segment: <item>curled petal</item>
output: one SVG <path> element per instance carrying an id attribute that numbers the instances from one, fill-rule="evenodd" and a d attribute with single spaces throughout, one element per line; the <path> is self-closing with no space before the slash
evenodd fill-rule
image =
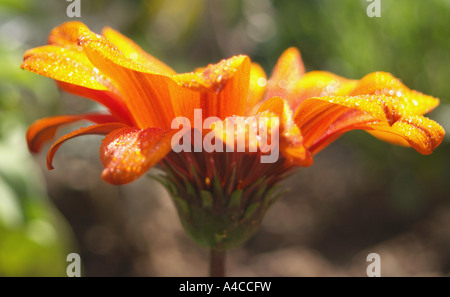
<path id="1" fill-rule="evenodd" d="M 432 97 L 410 89 L 403 84 L 400 80 L 394 77 L 390 73 L 382 72 L 374 72 L 363 77 L 348 95 L 384 95 L 390 97 L 390 103 L 396 110 L 398 114 L 414 114 L 419 115 L 424 114 L 434 109 L 439 103 L 439 99 Z"/>
<path id="2" fill-rule="evenodd" d="M 174 134 L 172 130 L 164 130 L 160 128 L 134 129 L 136 128 L 123 128 L 114 131 L 107 135 L 102 143 L 101 150 L 101 160 L 105 168 L 102 174 L 102 178 L 108 182 L 114 184 L 124 184 L 134 180 L 146 172 L 163 158 L 171 149 L 171 139 Z"/>
<path id="3" fill-rule="evenodd" d="M 87 127 L 81 128 L 63 136 L 60 138 L 52 145 L 47 154 L 47 166 L 49 170 L 53 169 L 52 162 L 54 156 L 56 152 L 64 142 L 75 137 L 83 135 L 88 135 L 92 134 L 105 135 L 117 129 L 123 128 L 125 125 L 122 123 L 114 122 L 116 123 L 110 123 L 95 125 Z"/>
<path id="4" fill-rule="evenodd" d="M 51 32 L 48 38 L 48 44 L 58 46 L 69 49 L 73 49 L 78 51 L 82 51 L 82 48 L 78 46 L 78 41 L 80 34 L 84 31 L 89 30 L 87 26 L 80 22 L 76 21 L 70 21 L 62 24 L 54 28 Z"/>
<path id="5" fill-rule="evenodd" d="M 98 124 L 102 124 L 112 122 L 117 122 L 117 119 L 110 115 L 100 114 L 83 114 L 81 115 L 69 115 L 50 117 L 41 119 L 32 124 L 27 131 L 27 135 L 26 135 L 28 146 L 30 151 L 36 153 L 40 151 L 44 143 L 54 138 L 57 131 L 61 126 L 69 124 L 78 121 L 83 120 L 87 120 Z"/>
<path id="6" fill-rule="evenodd" d="M 402 117 L 397 115 L 390 104 L 389 97 L 383 96 L 355 96 L 351 97 L 321 97 L 308 99 L 301 104 L 294 116 L 294 120 L 303 133 L 305 146 L 314 154 L 318 152 L 345 132 L 356 129 L 370 130 L 378 138 L 394 143 L 408 145 L 423 154 L 430 154 L 441 142 L 445 132 L 437 123 L 424 117 L 414 115 Z"/>
<path id="7" fill-rule="evenodd" d="M 406 140 L 408 144 L 422 154 L 427 155 L 432 153 L 434 149 L 440 145 L 445 135 L 445 131 L 439 124 L 432 120 L 422 116 L 415 115 L 404 118 L 401 118 L 390 127 L 383 126 L 379 127 L 376 124 L 371 134 L 382 140 L 395 144 L 406 145 L 402 139 Z"/>

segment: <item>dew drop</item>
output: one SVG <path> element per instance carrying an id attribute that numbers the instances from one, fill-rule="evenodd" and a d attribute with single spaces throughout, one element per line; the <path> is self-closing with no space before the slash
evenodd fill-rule
<path id="1" fill-rule="evenodd" d="M 130 59 L 134 61 L 138 59 L 138 54 L 135 52 L 134 52 L 130 54 Z"/>
<path id="2" fill-rule="evenodd" d="M 279 85 L 280 88 L 285 89 L 287 88 L 288 84 L 289 83 L 285 80 L 280 80 Z"/>
<path id="3" fill-rule="evenodd" d="M 257 84 L 259 87 L 265 87 L 267 85 L 267 81 L 264 77 L 260 77 L 259 79 L 258 77 Z"/>

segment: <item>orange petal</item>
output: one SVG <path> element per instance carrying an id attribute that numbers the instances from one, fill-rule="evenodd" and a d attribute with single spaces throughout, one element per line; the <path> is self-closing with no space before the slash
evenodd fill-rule
<path id="1" fill-rule="evenodd" d="M 375 124 L 375 130 L 371 134 L 380 139 L 391 143 L 405 145 L 406 143 L 401 141 L 401 139 L 405 139 L 409 144 L 412 147 L 422 154 L 427 155 L 432 153 L 434 149 L 438 147 L 442 141 L 445 135 L 445 131 L 439 124 L 432 120 L 419 115 L 415 115 L 407 117 L 401 118 L 390 127 L 384 126 L 379 127 Z"/>
<path id="2" fill-rule="evenodd" d="M 229 116 L 238 115 L 244 115 L 246 110 L 250 79 L 250 70 L 251 66 L 250 59 L 246 56 L 240 55 L 223 60 L 216 64 L 209 65 L 200 72 L 195 72 L 182 74 L 172 77 L 183 89 L 181 95 L 177 97 L 178 101 L 173 104 L 177 108 L 176 113 L 192 118 L 194 108 L 201 108 L 203 112 L 203 117 L 216 116 L 222 119 L 222 120 Z"/>
<path id="3" fill-rule="evenodd" d="M 390 101 L 399 114 L 414 114 L 419 115 L 424 114 L 434 109 L 439 103 L 439 99 L 435 98 L 407 88 L 400 80 L 385 72 L 376 72 L 367 75 L 360 80 L 353 91 L 348 94 L 351 95 L 385 95 L 391 97 Z"/>
<path id="4" fill-rule="evenodd" d="M 41 119 L 32 124 L 29 128 L 26 135 L 28 146 L 30 151 L 35 153 L 40 151 L 42 147 L 43 143 L 50 140 L 54 138 L 57 131 L 60 126 L 72 123 L 78 121 L 83 120 L 87 120 L 98 124 L 102 124 L 112 122 L 117 122 L 117 119 L 110 115 L 98 114 L 84 114 L 80 115 L 70 115 L 58 116 Z"/>
<path id="5" fill-rule="evenodd" d="M 103 29 L 102 34 L 103 36 L 117 46 L 118 50 L 119 50 L 124 54 L 126 58 L 130 59 L 144 66 L 154 72 L 166 75 L 175 75 L 176 73 L 174 70 L 164 63 L 149 54 L 143 50 L 135 43 L 131 40 L 120 33 L 108 27 Z"/>
<path id="6" fill-rule="evenodd" d="M 329 116 L 329 118 L 321 123 L 318 126 L 315 134 L 310 134 L 307 140 L 309 146 L 308 148 L 311 154 L 316 154 L 331 143 L 340 137 L 342 134 L 351 130 L 361 129 L 366 130 L 372 130 L 374 125 L 380 122 L 379 127 L 389 127 L 388 124 L 377 119 L 371 114 L 354 109 L 347 109 L 343 107 L 339 108 L 330 108 L 324 117 Z"/>
<path id="7" fill-rule="evenodd" d="M 341 116 L 351 109 L 366 111 L 373 116 L 373 120 L 386 118 L 383 110 L 379 105 L 372 101 L 366 100 L 362 98 L 350 97 L 316 97 L 307 99 L 300 105 L 295 114 L 294 121 L 301 130 L 304 137 L 305 146 L 311 147 L 315 141 L 324 135 L 331 125 Z"/>
<path id="8" fill-rule="evenodd" d="M 97 102 L 108 108 L 112 115 L 120 121 L 125 123 L 128 125 L 134 125 L 135 123 L 133 118 L 129 111 L 122 101 L 113 93 L 108 91 L 98 90 L 89 89 L 84 87 L 63 82 L 57 81 L 58 86 L 63 90 L 67 92 L 75 95 L 92 99 Z"/>
<path id="9" fill-rule="evenodd" d="M 78 40 L 82 33 L 90 30 L 82 22 L 75 21 L 65 23 L 54 28 L 51 32 L 48 39 L 49 44 L 61 48 L 55 50 L 55 47 L 48 47 L 46 51 L 39 56 L 33 57 L 33 63 L 39 62 L 36 69 L 41 70 L 45 69 L 48 64 L 53 64 L 58 68 L 52 67 L 55 70 L 50 72 L 44 71 L 34 71 L 38 73 L 57 80 L 60 87 L 66 91 L 81 96 L 95 100 L 109 109 L 114 116 L 130 125 L 133 120 L 128 110 L 122 101 L 117 96 L 117 89 L 98 69 L 94 67 L 83 51 L 82 47 L 78 45 Z M 25 60 L 29 63 L 31 58 L 26 55 Z"/>
<path id="10" fill-rule="evenodd" d="M 303 167 L 312 165 L 313 161 L 312 157 L 310 153 L 303 144 L 303 137 L 300 130 L 293 120 L 293 114 L 286 100 L 279 97 L 272 97 L 264 102 L 258 109 L 257 115 L 262 116 L 271 116 L 275 115 L 279 117 L 280 121 L 280 151 L 288 161 Z"/>
<path id="11" fill-rule="evenodd" d="M 118 87 L 118 92 L 133 116 L 139 128 L 156 127 L 170 128 L 171 121 L 174 117 L 174 113 L 170 97 L 170 92 L 169 87 L 171 79 L 167 76 L 156 74 L 144 65 L 138 63 L 128 58 L 121 52 L 117 48 L 114 44 L 105 38 L 88 31 L 84 31 L 79 38 L 79 43 L 90 60 L 100 71 L 112 79 Z"/>
<path id="12" fill-rule="evenodd" d="M 22 68 L 47 77 L 57 80 L 60 86 L 66 91 L 92 99 L 100 103 L 109 109 L 113 115 L 122 120 L 129 122 L 131 121 L 128 109 L 114 93 L 116 91 L 116 87 L 94 67 L 84 53 L 74 48 L 74 50 L 52 45 L 35 48 L 25 52 Z"/>
<path id="13" fill-rule="evenodd" d="M 299 51 L 295 48 L 288 48 L 279 59 L 269 80 L 266 96 L 266 99 L 276 96 L 284 98 L 289 104 L 292 110 L 296 110 L 299 105 L 306 99 L 312 97 L 336 95 L 346 95 L 354 89 L 356 81 L 346 79 L 328 72 L 320 71 L 316 71 L 305 73 L 305 71 Z"/>
<path id="14" fill-rule="evenodd" d="M 90 89 L 101 90 L 113 90 L 115 89 L 111 82 L 98 71 L 81 51 L 69 49 L 53 45 L 48 45 L 27 50 L 24 55 L 24 60 L 21 66 L 22 68 L 44 76 L 71 84 L 82 86 Z"/>
<path id="15" fill-rule="evenodd" d="M 295 86 L 304 74 L 305 70 L 301 57 L 300 53 L 297 48 L 291 47 L 283 52 L 276 64 L 270 77 L 268 83 L 266 99 L 277 96 L 286 99 L 289 103 L 292 98 L 292 90 L 295 89 Z"/>
<path id="16" fill-rule="evenodd" d="M 124 184 L 134 180 L 146 172 L 163 158 L 171 149 L 171 139 L 173 135 L 173 131 L 159 128 L 148 128 L 143 130 L 132 128 L 123 128 L 114 131 L 107 135 L 102 143 L 101 150 L 101 160 L 105 168 L 102 174 L 102 178 L 108 182 L 114 184 Z"/>
<path id="17" fill-rule="evenodd" d="M 249 92 L 247 102 L 247 115 L 254 108 L 257 103 L 261 101 L 265 93 L 266 89 L 267 81 L 267 77 L 264 71 L 260 65 L 256 63 L 251 63 L 250 79 Z"/>
<path id="18" fill-rule="evenodd" d="M 123 53 L 126 58 L 134 61 L 144 66 L 148 66 L 148 69 L 161 73 L 172 75 L 177 73 L 168 66 L 142 50 L 139 46 L 129 39 L 118 32 L 108 27 L 104 28 L 102 33 L 106 39 L 112 43 L 119 51 Z M 79 43 L 81 37 L 90 31 L 88 27 L 82 23 L 77 21 L 71 21 L 62 24 L 54 28 L 51 32 L 48 39 L 49 44 L 58 46 L 74 50 L 82 51 L 83 49 Z"/>
<path id="19" fill-rule="evenodd" d="M 82 135 L 97 134 L 101 135 L 105 135 L 117 129 L 123 128 L 125 125 L 122 123 L 114 122 L 116 123 L 110 123 L 95 125 L 87 127 L 81 128 L 63 136 L 60 138 L 52 145 L 47 154 L 47 166 L 49 170 L 53 169 L 52 163 L 54 155 L 59 148 L 64 142 L 68 140 Z"/>
<path id="20" fill-rule="evenodd" d="M 384 135 L 383 140 L 388 140 L 394 143 L 408 144 L 423 154 L 429 154 L 439 145 L 442 140 L 444 133 L 443 129 L 436 123 L 426 118 L 419 116 L 415 116 L 399 117 L 393 116 L 393 110 L 389 103 L 389 97 L 385 96 L 354 96 L 350 97 L 327 97 L 311 98 L 304 101 L 298 109 L 294 117 L 296 123 L 299 127 L 303 134 L 305 146 L 314 154 L 318 152 L 345 132 L 356 129 L 373 130 L 379 137 L 383 137 L 378 132 L 388 133 L 402 137 L 405 141 L 399 141 L 398 137 L 393 136 L 389 137 Z"/>
<path id="21" fill-rule="evenodd" d="M 342 96 L 347 95 L 353 90 L 357 83 L 357 80 L 349 80 L 329 72 L 323 71 L 313 71 L 305 74 L 294 88 L 293 93 L 295 97 L 290 104 L 294 111 L 305 99 L 313 97 L 332 96 Z"/>
<path id="22" fill-rule="evenodd" d="M 278 160 L 279 154 L 274 153 L 279 152 L 280 145 L 279 138 L 279 123 L 277 115 L 269 112 L 265 112 L 251 117 L 228 117 L 223 121 L 219 119 L 211 125 L 212 131 L 208 133 L 207 137 L 214 138 L 214 143 L 219 144 L 219 148 L 227 152 L 231 151 L 251 153 L 259 152 L 264 155 L 268 153 L 275 158 L 267 163 L 272 163 Z M 262 132 L 260 128 L 265 124 L 265 132 Z M 218 124 L 220 128 L 216 128 Z"/>
<path id="23" fill-rule="evenodd" d="M 84 31 L 89 30 L 87 26 L 81 22 L 75 21 L 70 21 L 62 24 L 54 28 L 51 32 L 48 38 L 48 44 L 62 47 L 79 51 L 82 51 L 82 48 L 78 44 L 78 40 L 80 33 Z"/>

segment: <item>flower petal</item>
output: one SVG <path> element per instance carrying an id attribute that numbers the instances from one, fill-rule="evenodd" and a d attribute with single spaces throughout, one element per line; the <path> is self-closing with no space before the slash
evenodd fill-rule
<path id="1" fill-rule="evenodd" d="M 69 49 L 54 45 L 48 45 L 29 50 L 25 52 L 22 68 L 41 75 L 57 80 L 60 86 L 66 91 L 92 99 L 107 107 L 117 118 L 130 122 L 130 118 L 128 110 L 120 99 L 114 95 L 116 88 L 109 79 L 104 76 L 94 67 L 85 54 L 77 49 Z"/>
<path id="2" fill-rule="evenodd" d="M 424 114 L 434 109 L 439 103 L 439 99 L 432 97 L 410 89 L 403 84 L 400 80 L 394 77 L 390 73 L 382 72 L 375 72 L 365 76 L 359 81 L 354 90 L 353 89 L 348 95 L 384 95 L 392 97 L 391 104 L 395 105 L 395 108 L 399 114 L 414 114 L 419 115 Z"/>
<path id="3" fill-rule="evenodd" d="M 250 71 L 250 60 L 244 56 L 239 56 L 224 60 L 217 64 L 206 67 L 202 73 L 192 73 L 173 77 L 168 75 L 170 71 L 152 57 L 147 55 L 136 45 L 112 29 L 105 29 L 106 38 L 93 33 L 85 26 L 78 22 L 69 22 L 58 27 L 53 30 L 49 40 L 54 48 L 47 48 L 46 53 L 49 60 L 53 58 L 56 69 L 60 62 L 67 63 L 78 63 L 82 66 L 74 68 L 86 71 L 77 75 L 77 81 L 68 81 L 66 73 L 55 72 L 48 76 L 58 80 L 90 89 L 102 90 L 106 89 L 114 91 L 112 97 L 121 99 L 122 103 L 132 116 L 131 122 L 140 128 L 155 127 L 170 128 L 172 119 L 176 116 L 187 116 L 191 119 L 195 108 L 202 108 L 206 116 L 216 115 L 222 118 L 233 115 L 243 115 L 246 109 Z M 64 87 L 74 93 L 98 97 L 96 101 L 106 101 L 100 92 L 89 92 L 77 87 L 71 87 L 66 84 L 60 84 Z M 114 115 L 128 124 L 129 122 L 123 112 L 117 111 L 109 107 Z M 35 67 L 35 72 L 45 75 L 44 71 L 37 71 L 49 63 L 45 62 L 41 67 Z M 106 78 L 108 85 L 103 85 L 96 78 Z M 40 56 L 30 60 L 36 62 L 43 61 Z M 62 64 L 65 69 L 72 69 L 67 65 Z M 100 77 L 92 77 L 97 73 Z M 95 73 L 89 73 L 93 68 Z M 55 57 L 54 51 L 59 52 Z M 28 66 L 24 62 L 24 68 Z"/>
<path id="4" fill-rule="evenodd" d="M 174 102 L 174 106 L 184 106 L 183 110 L 176 111 L 177 115 L 179 113 L 186 115 L 189 119 L 192 116 L 194 108 L 201 108 L 203 112 L 203 117 L 216 116 L 222 119 L 222 120 L 229 116 L 238 115 L 244 115 L 246 110 L 250 79 L 250 72 L 251 66 L 250 59 L 246 56 L 240 55 L 223 60 L 216 64 L 209 65 L 200 72 L 195 72 L 182 74 L 172 77 L 184 90 L 182 96 L 178 96 L 178 102 Z M 191 91 L 186 93 L 185 89 Z"/>
<path id="5" fill-rule="evenodd" d="M 445 131 L 439 124 L 432 120 L 419 115 L 413 115 L 405 118 L 401 118 L 390 127 L 375 127 L 375 130 L 371 134 L 380 139 L 395 144 L 405 145 L 405 143 L 401 141 L 402 138 L 406 140 L 409 144 L 412 147 L 422 154 L 427 155 L 432 153 L 434 149 L 438 147 L 442 141 L 445 135 Z"/>
<path id="6" fill-rule="evenodd" d="M 287 100 L 292 110 L 296 110 L 301 103 L 306 99 L 312 97 L 327 96 L 336 95 L 334 96 L 347 95 L 354 89 L 357 81 L 345 79 L 329 72 L 321 71 L 313 71 L 305 74 L 305 69 L 299 51 L 295 48 L 288 48 L 279 59 L 269 80 L 267 91 L 265 98 L 268 99 L 275 96 L 281 97 Z"/>
<path id="7" fill-rule="evenodd" d="M 128 125 L 134 125 L 135 123 L 133 118 L 126 106 L 123 103 L 114 93 L 107 91 L 90 89 L 80 86 L 67 83 L 61 81 L 57 81 L 58 86 L 63 90 L 67 92 L 75 95 L 92 99 L 97 102 L 106 107 L 116 119 Z"/>
<path id="8" fill-rule="evenodd" d="M 344 78 L 329 72 L 323 71 L 313 71 L 305 74 L 298 83 L 293 85 L 292 94 L 293 97 L 290 103 L 292 109 L 295 110 L 305 99 L 313 97 L 332 96 L 343 96 L 347 95 L 353 90 L 357 83 L 357 81 Z"/>
<path id="9" fill-rule="evenodd" d="M 83 120 L 87 120 L 98 124 L 102 124 L 112 122 L 117 122 L 117 119 L 110 115 L 102 114 L 83 114 L 81 115 L 69 115 L 50 117 L 38 120 L 30 126 L 28 130 L 26 135 L 28 146 L 30 151 L 36 153 L 40 151 L 44 142 L 48 141 L 54 138 L 57 131 L 60 126 L 72 123 L 78 121 Z"/>
<path id="10" fill-rule="evenodd" d="M 297 165 L 305 167 L 312 165 L 313 161 L 312 156 L 303 144 L 303 137 L 300 130 L 293 120 L 292 110 L 291 110 L 287 101 L 279 97 L 272 97 L 261 105 L 258 110 L 257 115 L 262 116 L 271 116 L 275 115 L 279 117 L 280 128 L 280 150 L 287 160 Z"/>
<path id="11" fill-rule="evenodd" d="M 108 27 L 105 27 L 102 32 L 103 36 L 115 46 L 119 51 L 123 53 L 126 58 L 135 61 L 139 64 L 146 66 L 151 70 L 168 75 L 176 74 L 176 72 L 168 66 L 147 53 L 131 40 L 118 32 Z M 89 32 L 92 33 L 87 26 L 80 22 L 76 21 L 71 21 L 62 24 L 53 29 L 50 34 L 48 40 L 49 44 L 79 51 L 83 50 L 79 43 L 81 37 Z"/>
<path id="12" fill-rule="evenodd" d="M 320 97 L 307 99 L 301 104 L 294 116 L 294 120 L 302 132 L 304 139 L 304 144 L 314 155 L 345 132 L 356 129 L 370 130 L 380 138 L 394 143 L 407 144 L 423 154 L 429 154 L 439 145 L 443 138 L 445 132 L 437 123 L 424 117 L 414 115 L 403 117 L 397 115 L 390 104 L 389 97 L 383 95 L 379 96 L 367 96 L 339 97 Z M 398 136 L 386 136 L 386 132 Z M 399 141 L 400 136 L 405 141 Z"/>
<path id="13" fill-rule="evenodd" d="M 249 92 L 247 102 L 247 114 L 251 112 L 251 111 L 255 106 L 258 103 L 263 99 L 266 90 L 267 82 L 267 77 L 263 69 L 260 65 L 256 63 L 251 63 L 250 79 Z"/>
<path id="14" fill-rule="evenodd" d="M 149 54 L 143 50 L 135 43 L 131 40 L 120 33 L 108 27 L 107 27 L 102 30 L 102 35 L 111 42 L 116 45 L 118 49 L 124 54 L 126 58 L 130 59 L 140 64 L 157 73 L 168 75 L 175 75 L 176 73 L 174 70 L 164 63 Z"/>
<path id="15" fill-rule="evenodd" d="M 128 58 L 111 42 L 105 38 L 95 34 L 90 31 L 84 31 L 79 38 L 79 43 L 90 60 L 101 72 L 111 78 L 118 87 L 118 92 L 133 116 L 139 128 L 156 127 L 170 128 L 171 121 L 174 117 L 174 113 L 171 101 L 169 96 L 170 92 L 169 88 L 174 84 L 168 76 L 160 75 L 155 73 L 144 65 L 138 63 Z"/>
<path id="16" fill-rule="evenodd" d="M 102 174 L 102 178 L 108 182 L 114 184 L 124 184 L 134 180 L 146 172 L 163 158 L 171 149 L 171 139 L 174 133 L 172 130 L 164 130 L 160 128 L 134 129 L 136 128 L 123 128 L 114 131 L 107 135 L 102 143 L 101 150 L 101 160 L 105 168 Z"/>
<path id="17" fill-rule="evenodd" d="M 53 169 L 52 163 L 54 155 L 59 148 L 64 142 L 68 140 L 82 135 L 97 134 L 101 135 L 105 135 L 117 129 L 123 128 L 125 125 L 122 123 L 114 122 L 116 123 L 108 123 L 102 124 L 81 128 L 63 136 L 60 138 L 52 145 L 47 154 L 47 166 L 49 170 Z"/>
<path id="18" fill-rule="evenodd" d="M 304 145 L 307 147 L 311 147 L 317 141 L 326 135 L 329 128 L 335 121 L 348 112 L 349 116 L 344 119 L 352 120 L 351 115 L 356 119 L 360 120 L 360 118 L 354 114 L 350 114 L 353 109 L 370 115 L 369 121 L 387 121 L 383 108 L 374 101 L 363 96 L 358 97 L 316 97 L 305 100 L 298 108 L 293 119 L 302 132 L 304 139 Z"/>
<path id="19" fill-rule="evenodd" d="M 305 73 L 305 69 L 303 64 L 299 50 L 293 47 L 291 47 L 283 52 L 276 64 L 271 75 L 269 79 L 267 93 L 266 98 L 269 99 L 272 97 L 277 96 L 281 97 L 289 101 L 290 97 L 290 92 Z"/>
<path id="20" fill-rule="evenodd" d="M 78 21 L 70 21 L 62 24 L 54 28 L 49 35 L 48 40 L 48 44 L 57 46 L 69 49 L 73 49 L 78 51 L 82 51 L 82 49 L 78 44 L 78 40 L 80 33 L 84 31 L 89 30 L 86 25 Z"/>
<path id="21" fill-rule="evenodd" d="M 24 60 L 21 66 L 22 68 L 33 72 L 56 80 L 97 90 L 105 90 L 114 89 L 110 81 L 106 78 L 98 71 L 81 51 L 69 49 L 53 45 L 47 45 L 27 50 L 24 55 Z"/>
<path id="22" fill-rule="evenodd" d="M 269 99 L 276 96 L 286 99 L 290 103 L 295 97 L 293 91 L 305 72 L 305 70 L 299 50 L 293 47 L 292 47 L 283 52 L 276 64 L 269 79 L 265 98 Z"/>

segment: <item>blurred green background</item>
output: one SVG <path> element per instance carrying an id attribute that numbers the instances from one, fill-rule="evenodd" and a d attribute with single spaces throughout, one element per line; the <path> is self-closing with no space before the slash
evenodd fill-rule
<path id="1" fill-rule="evenodd" d="M 28 125 L 38 118 L 51 115 L 82 112 L 96 107 L 92 102 L 59 92 L 53 81 L 19 69 L 25 49 L 45 44 L 50 29 L 70 19 L 66 14 L 67 1 L 0 0 L 0 276 L 66 276 L 66 255 L 74 251 L 81 255 L 83 276 L 206 276 L 207 252 L 195 246 L 183 233 L 170 200 L 160 185 L 144 177 L 128 186 L 113 187 L 100 180 L 101 165 L 98 159 L 99 137 L 82 137 L 60 149 L 55 160 L 55 170 L 48 172 L 44 165 L 44 153 L 34 157 L 26 150 L 25 133 Z M 450 0 L 381 0 L 381 18 L 369 18 L 365 11 L 370 2 L 363 0 L 323 0 L 311 1 L 265 0 L 190 0 L 152 1 L 81 0 L 81 20 L 97 33 L 106 25 L 117 29 L 178 71 L 188 71 L 236 54 L 246 54 L 262 65 L 268 74 L 281 53 L 289 46 L 300 48 L 307 70 L 327 70 L 342 76 L 356 79 L 377 70 L 390 72 L 411 88 L 441 99 L 441 105 L 429 115 L 450 131 Z M 270 210 L 261 229 L 246 245 L 231 252 L 228 261 L 230 276 L 304 276 L 365 275 L 367 253 L 375 252 L 381 255 L 382 276 L 450 275 L 450 145 L 448 136 L 432 156 L 422 156 L 413 150 L 385 144 L 362 132 L 350 132 L 318 155 L 313 166 L 301 170 L 285 183 L 292 191 Z"/>

